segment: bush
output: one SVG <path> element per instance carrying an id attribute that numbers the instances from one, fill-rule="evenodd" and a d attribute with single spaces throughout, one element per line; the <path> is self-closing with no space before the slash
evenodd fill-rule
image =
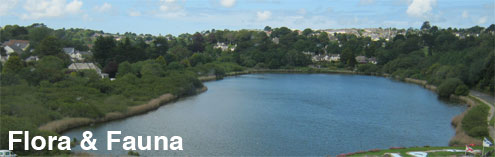
<path id="1" fill-rule="evenodd" d="M 379 67 L 375 66 L 377 65 L 371 64 L 361 64 L 360 66 L 359 64 L 357 69 L 359 72 L 370 73 L 375 73 L 379 71 Z"/>
<path id="2" fill-rule="evenodd" d="M 467 131 L 467 134 L 473 137 L 484 137 L 489 136 L 487 127 L 485 126 L 478 126 L 476 127 L 475 127 Z"/>
<path id="3" fill-rule="evenodd" d="M 465 96 L 469 94 L 469 89 L 466 85 L 462 84 L 464 85 L 459 85 L 455 90 L 455 94 L 458 95 L 460 95 Z"/>
<path id="4" fill-rule="evenodd" d="M 471 108 L 466 114 L 462 120 L 462 127 L 466 132 L 469 136 L 475 137 L 479 137 L 488 136 L 487 123 L 487 119 L 489 107 L 483 104 L 481 104 Z"/>
<path id="5" fill-rule="evenodd" d="M 459 85 L 463 85 L 462 81 L 456 78 L 450 78 L 443 81 L 438 88 L 438 93 L 440 97 L 449 97 L 452 93 L 453 95 L 456 89 Z"/>
<path id="6" fill-rule="evenodd" d="M 128 153 L 129 156 L 140 156 L 138 152 L 130 151 Z"/>

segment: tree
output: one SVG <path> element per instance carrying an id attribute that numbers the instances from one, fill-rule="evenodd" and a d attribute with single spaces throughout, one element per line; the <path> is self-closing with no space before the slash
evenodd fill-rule
<path id="1" fill-rule="evenodd" d="M 329 42 L 329 38 L 327 33 L 325 32 L 321 32 L 319 36 L 318 37 L 319 42 L 324 45 L 325 45 Z"/>
<path id="2" fill-rule="evenodd" d="M 205 43 L 203 36 L 200 33 L 196 32 L 192 37 L 192 44 L 190 46 L 190 50 L 193 52 L 202 52 L 204 51 Z"/>
<path id="3" fill-rule="evenodd" d="M 173 55 L 177 56 L 177 59 L 174 61 L 181 60 L 188 57 L 192 54 L 191 51 L 184 47 L 179 45 L 179 46 L 172 47 L 169 51 L 169 53 L 171 53 Z M 167 56 L 165 56 L 166 60 L 168 58 Z M 172 61 L 168 61 L 168 60 L 166 61 L 170 62 Z M 171 55 L 170 57 L 173 58 Z"/>
<path id="4" fill-rule="evenodd" d="M 354 67 L 356 65 L 357 61 L 356 61 L 354 53 L 352 52 L 350 48 L 345 48 L 342 52 L 341 58 L 341 62 L 346 65 L 350 67 Z"/>
<path id="5" fill-rule="evenodd" d="M 451 78 L 444 80 L 438 87 L 438 93 L 440 97 L 449 97 L 450 95 L 455 93 L 457 87 L 460 86 L 464 85 L 462 81 L 456 78 Z M 463 92 L 459 91 L 459 94 L 464 94 Z M 461 88 L 463 88 L 462 86 Z M 461 90 L 460 88 L 459 90 Z"/>
<path id="6" fill-rule="evenodd" d="M 159 36 L 161 37 L 157 37 L 153 42 L 153 47 L 151 55 L 148 57 L 152 58 L 156 58 L 156 57 L 165 55 L 168 50 L 169 46 L 168 45 L 168 41 L 165 37 Z"/>
<path id="7" fill-rule="evenodd" d="M 129 73 L 133 73 L 132 65 L 129 62 L 125 61 L 121 63 L 120 63 L 118 67 L 117 77 L 121 77 Z"/>
<path id="8" fill-rule="evenodd" d="M 313 32 L 313 30 L 309 28 L 307 28 L 303 30 L 302 35 L 307 37 L 308 36 L 312 34 Z"/>
<path id="9" fill-rule="evenodd" d="M 30 44 L 35 47 L 37 46 L 39 42 L 40 42 L 47 37 L 50 36 L 50 35 L 53 30 L 49 28 L 48 28 L 43 24 L 33 24 L 29 30 L 29 36 Z"/>
<path id="10" fill-rule="evenodd" d="M 164 66 L 168 64 L 167 63 L 164 57 L 163 56 L 159 56 L 159 57 L 155 59 L 155 62 L 159 64 Z"/>
<path id="11" fill-rule="evenodd" d="M 425 21 L 422 25 L 420 29 L 423 30 L 429 30 L 431 28 L 430 23 L 429 21 Z"/>
<path id="12" fill-rule="evenodd" d="M 54 36 L 49 36 L 44 39 L 40 43 L 34 51 L 42 57 L 45 56 L 54 55 L 52 56 L 58 55 L 63 53 L 62 48 L 62 46 L 59 40 Z"/>
<path id="13" fill-rule="evenodd" d="M 116 61 L 110 61 L 103 69 L 104 74 L 105 73 L 108 73 L 110 78 L 115 78 L 116 74 L 118 70 L 119 65 L 118 65 Z"/>
<path id="14" fill-rule="evenodd" d="M 23 67 L 23 63 L 19 56 L 15 55 L 11 55 L 5 64 L 2 70 L 2 73 L 8 73 L 15 74 L 19 72 Z"/>
<path id="15" fill-rule="evenodd" d="M 64 74 L 62 70 L 65 68 L 63 60 L 57 57 L 53 56 L 48 56 L 41 58 L 41 60 L 36 63 L 35 67 L 35 76 L 37 80 L 33 80 L 34 83 L 38 83 L 44 80 L 46 80 L 52 82 L 56 82 L 62 80 L 64 76 Z"/>
<path id="16" fill-rule="evenodd" d="M 264 29 L 264 31 L 271 31 L 273 29 L 269 26 L 265 26 Z"/>
<path id="17" fill-rule="evenodd" d="M 114 37 L 103 37 L 101 36 L 97 38 L 93 47 L 93 55 L 95 59 L 96 62 L 101 65 L 106 65 L 108 60 L 109 60 L 114 56 L 115 52 L 116 44 L 114 39 L 112 38 Z"/>

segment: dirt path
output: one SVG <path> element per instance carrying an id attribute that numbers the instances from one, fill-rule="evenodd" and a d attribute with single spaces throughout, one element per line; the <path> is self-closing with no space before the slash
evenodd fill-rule
<path id="1" fill-rule="evenodd" d="M 491 95 L 490 95 L 476 91 L 472 90 L 470 92 L 471 95 L 476 97 L 480 99 L 478 100 L 485 102 L 483 103 L 489 104 L 488 106 L 490 107 L 489 114 L 487 118 L 487 119 L 489 123 L 495 113 L 495 105 L 494 107 L 495 101 L 495 96 Z M 488 129 L 490 137 L 495 141 L 495 129 L 493 126 L 489 125 L 488 124 Z"/>

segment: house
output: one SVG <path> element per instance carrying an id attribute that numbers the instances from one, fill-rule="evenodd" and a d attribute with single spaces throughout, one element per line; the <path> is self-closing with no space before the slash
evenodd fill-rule
<path id="1" fill-rule="evenodd" d="M 32 62 L 40 60 L 39 59 L 39 57 L 37 56 L 30 56 L 24 60 L 26 61 L 24 62 Z"/>
<path id="2" fill-rule="evenodd" d="M 28 40 L 10 40 L 3 43 L 2 46 L 6 53 L 7 54 L 4 54 L 0 55 L 0 59 L 3 60 L 7 60 L 9 56 L 13 53 L 21 54 L 25 52 L 29 46 L 30 45 Z"/>
<path id="3" fill-rule="evenodd" d="M 219 49 L 221 49 L 223 51 L 228 51 L 226 50 L 234 51 L 237 45 L 230 46 L 230 47 L 229 49 L 229 45 L 228 45 L 224 43 L 217 42 L 217 43 L 214 47 L 214 48 Z"/>
<path id="4" fill-rule="evenodd" d="M 84 60 L 85 57 L 92 55 L 92 53 L 88 51 L 81 51 L 74 49 L 76 48 L 70 47 L 65 47 L 67 48 L 63 48 L 63 50 L 66 54 L 70 56 L 72 61 L 80 61 Z"/>
<path id="5" fill-rule="evenodd" d="M 325 55 L 317 54 L 319 55 L 315 55 L 312 57 L 312 61 L 314 62 L 321 61 L 330 61 L 330 56 L 326 55 Z"/>
<path id="6" fill-rule="evenodd" d="M 368 63 L 367 58 L 368 57 L 362 56 L 358 56 L 354 58 L 356 59 L 356 61 L 361 64 L 364 64 Z"/>
<path id="7" fill-rule="evenodd" d="M 330 61 L 336 62 L 340 61 L 340 54 L 330 54 Z"/>
<path id="8" fill-rule="evenodd" d="M 101 69 L 97 67 L 94 63 L 73 63 L 67 68 L 70 70 L 76 71 L 87 70 L 94 70 L 103 78 L 107 78 L 108 76 L 108 74 L 104 73 L 102 73 Z"/>
<path id="9" fill-rule="evenodd" d="M 70 47 L 65 47 L 67 48 L 63 48 L 63 50 L 66 54 L 70 56 L 72 61 L 76 61 L 81 60 L 83 59 L 81 54 L 74 48 Z"/>
<path id="10" fill-rule="evenodd" d="M 372 57 L 368 59 L 368 63 L 377 64 L 377 60 L 376 57 Z"/>
<path id="11" fill-rule="evenodd" d="M 279 44 L 280 41 L 278 37 L 274 37 L 272 40 L 273 43 L 278 44 Z"/>

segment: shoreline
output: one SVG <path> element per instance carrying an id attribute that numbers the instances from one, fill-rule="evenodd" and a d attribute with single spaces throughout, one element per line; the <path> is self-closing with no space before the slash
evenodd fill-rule
<path id="1" fill-rule="evenodd" d="M 66 131 L 80 127 L 81 127 L 123 119 L 134 116 L 143 114 L 157 109 L 162 106 L 181 98 L 169 93 L 165 93 L 159 97 L 151 100 L 147 103 L 135 106 L 129 106 L 126 113 L 114 112 L 107 113 L 104 117 L 96 119 L 76 117 L 69 117 L 49 122 L 39 127 L 38 130 L 51 131 L 61 134 Z M 362 75 L 377 76 L 396 79 L 407 83 L 411 83 L 419 85 L 426 89 L 430 90 L 436 93 L 437 86 L 428 84 L 427 81 L 409 78 L 400 79 L 395 77 L 390 77 L 390 74 L 364 73 L 346 70 L 315 69 L 310 70 L 292 69 L 254 69 L 237 72 L 232 72 L 225 74 L 225 77 L 235 76 L 248 74 L 271 73 L 294 73 L 317 74 L 339 74 Z M 467 104 L 468 108 L 463 112 L 452 119 L 451 124 L 455 130 L 455 134 L 449 142 L 449 146 L 453 140 L 463 144 L 467 144 L 471 143 L 478 144 L 482 142 L 467 135 L 461 127 L 461 121 L 465 114 L 474 106 L 479 105 L 471 98 L 479 98 L 471 94 L 467 96 L 459 96 L 451 95 L 449 99 L 460 100 Z M 214 81 L 222 79 L 214 75 L 209 75 L 207 76 L 201 76 L 197 78 L 203 82 Z M 206 91 L 207 87 L 205 86 L 196 90 L 195 95 Z"/>
<path id="2" fill-rule="evenodd" d="M 129 106 L 126 112 L 122 113 L 123 112 L 112 112 L 106 113 L 104 117 L 96 119 L 87 118 L 81 117 L 68 117 L 61 119 L 49 122 L 37 128 L 40 130 L 56 132 L 56 133 L 60 134 L 69 130 L 81 127 L 118 120 L 128 118 L 134 116 L 140 115 L 157 109 L 162 106 L 179 99 L 182 98 L 169 93 L 165 93 L 157 98 L 152 99 L 147 103 L 139 105 L 133 106 Z M 194 94 L 185 96 L 186 97 L 198 94 L 207 91 L 207 87 L 203 86 L 202 88 L 198 88 Z"/>

